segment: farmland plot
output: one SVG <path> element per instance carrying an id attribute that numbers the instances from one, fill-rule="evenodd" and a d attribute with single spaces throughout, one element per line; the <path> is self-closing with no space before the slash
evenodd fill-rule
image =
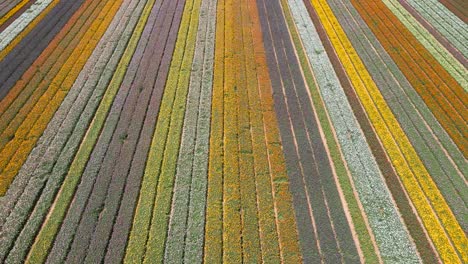
<path id="1" fill-rule="evenodd" d="M 0 263 L 393 263 L 468 263 L 467 112 L 468 94 L 466 2 L 455 0 L 327 0 L 76 0 L 7 0 L 0 2 Z"/>

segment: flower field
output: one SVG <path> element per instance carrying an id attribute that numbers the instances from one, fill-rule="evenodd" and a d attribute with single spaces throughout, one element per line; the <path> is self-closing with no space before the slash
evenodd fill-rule
<path id="1" fill-rule="evenodd" d="M 468 47 L 468 5 L 462 0 L 29 0 L 0 0 L 0 263 L 368 263 L 468 263 Z"/>

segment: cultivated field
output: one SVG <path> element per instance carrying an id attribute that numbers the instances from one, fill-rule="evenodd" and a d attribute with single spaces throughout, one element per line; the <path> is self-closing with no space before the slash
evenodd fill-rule
<path id="1" fill-rule="evenodd" d="M 0 263 L 406 263 L 468 263 L 468 23 L 468 4 L 462 0 L 57 0 L 0 0 Z"/>

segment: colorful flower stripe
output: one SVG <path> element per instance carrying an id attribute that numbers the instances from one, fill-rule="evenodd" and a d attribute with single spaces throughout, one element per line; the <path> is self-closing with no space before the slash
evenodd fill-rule
<path id="1" fill-rule="evenodd" d="M 42 1 L 39 1 L 35 3 L 28 9 L 27 13 L 24 13 L 4 30 L 0 34 L 0 50 L 3 50 L 6 46 L 10 44 L 12 40 L 30 24 L 32 20 L 36 20 L 34 19 L 41 14 L 43 10 L 47 8 L 51 2 L 55 2 L 53 6 L 59 1 L 46 0 Z"/>
<path id="2" fill-rule="evenodd" d="M 468 20 L 468 12 L 467 7 L 468 7 L 466 2 L 462 0 L 441 0 L 440 2 L 447 8 L 461 19 L 466 23 Z"/>
<path id="3" fill-rule="evenodd" d="M 399 21 L 382 2 L 370 3 L 363 3 L 352 1 L 358 11 L 363 17 L 387 51 L 392 57 L 414 87 L 427 104 L 458 146 L 466 156 L 467 149 L 466 130 L 462 128 L 466 126 L 466 93 L 445 70 L 444 68 L 433 59 L 424 48 Z M 395 23 L 385 24 L 386 19 L 390 19 Z M 377 16 L 369 16 L 370 12 L 375 12 Z M 401 35 L 393 34 L 400 31 Z"/>
<path id="4" fill-rule="evenodd" d="M 365 25 L 364 21 L 356 19 L 350 20 L 357 11 L 350 3 L 342 3 L 338 6 L 331 5 L 344 29 L 372 76 L 387 102 L 402 126 L 412 144 L 418 152 L 426 167 L 444 195 L 464 229 L 465 224 L 464 217 L 466 213 L 464 205 L 466 198 L 462 190 L 464 183 L 463 176 L 467 172 L 461 173 L 458 169 L 464 166 L 458 167 L 451 162 L 443 145 L 428 143 L 440 141 L 451 147 L 451 155 L 457 160 L 463 160 L 463 156 L 454 146 L 445 133 L 439 133 L 443 131 L 419 98 L 415 96 L 409 83 L 405 80 L 403 75 L 385 52 Z M 337 10 L 349 10 L 348 16 Z M 434 136 L 434 132 L 438 134 L 438 138 Z M 431 124 L 422 126 L 418 124 Z"/>
<path id="5" fill-rule="evenodd" d="M 392 193 L 396 203 L 401 213 L 409 232 L 416 242 L 416 246 L 420 249 L 420 253 L 424 259 L 431 256 L 431 247 L 421 225 L 418 220 L 405 193 L 404 189 L 399 180 L 397 175 L 392 167 L 391 161 L 389 160 L 376 135 L 373 131 L 372 126 L 367 117 L 364 110 L 361 105 L 353 87 L 344 70 L 339 62 L 339 58 L 335 55 L 333 46 L 328 39 L 324 29 L 320 26 L 320 21 L 316 14 L 312 11 L 310 3 L 309 8 L 311 16 L 316 24 L 322 40 L 331 58 L 337 72 L 346 94 L 366 137 L 373 153 L 386 181 L 388 187 Z"/>
<path id="6" fill-rule="evenodd" d="M 437 30 L 415 9 L 405 0 L 397 0 L 406 10 L 406 11 L 410 13 L 412 17 L 418 21 L 425 29 L 429 31 L 432 36 L 442 45 L 461 63 L 466 66 L 468 62 L 461 52 L 448 40 Z"/>
<path id="7" fill-rule="evenodd" d="M 468 91 L 468 72 L 447 50 L 425 29 L 408 13 L 398 1 L 394 0 L 385 0 L 384 2 L 387 6 L 399 19 L 436 59 L 450 74 L 462 86 L 465 91 Z"/>
<path id="8" fill-rule="evenodd" d="M 320 92 L 314 82 L 314 77 L 309 65 L 304 49 L 302 47 L 304 42 L 301 42 L 300 36 L 295 30 L 291 30 L 291 35 L 297 50 L 298 54 L 305 77 L 310 89 L 314 105 L 327 141 L 328 148 L 335 167 L 336 173 L 341 186 L 341 190 L 345 196 L 349 211 L 353 220 L 355 231 L 357 234 L 363 256 L 367 260 L 371 262 L 376 262 L 380 259 L 380 255 L 375 246 L 375 239 L 371 236 L 371 232 L 365 220 L 361 211 L 362 204 L 356 199 L 352 184 L 349 178 L 349 174 L 341 157 L 340 150 L 334 137 L 334 132 L 332 127 L 323 102 L 319 93 Z M 295 2 L 291 3 L 291 8 L 294 6 L 293 12 L 301 12 L 299 17 L 295 16 L 294 20 L 298 21 L 295 26 L 292 16 L 288 10 L 288 3 L 283 0 L 282 2 L 289 28 L 293 29 L 296 27 L 298 32 L 305 33 L 304 30 L 311 21 L 307 19 L 307 10 L 301 10 L 304 6 L 300 4 L 304 2 Z"/>
<path id="9" fill-rule="evenodd" d="M 329 159 L 326 152 L 321 149 L 323 145 L 316 124 L 316 120 L 307 96 L 307 91 L 301 75 L 297 59 L 293 54 L 292 43 L 288 39 L 287 26 L 284 20 L 279 1 L 268 4 L 263 0 L 259 9 L 266 41 L 265 43 L 267 59 L 272 80 L 272 86 L 281 137 L 284 144 L 285 159 L 291 182 L 292 192 L 298 225 L 299 237 L 304 254 L 303 258 L 306 263 L 321 256 L 332 263 L 343 257 L 338 247 L 343 246 L 347 258 L 356 260 L 358 256 L 348 223 L 348 219 L 345 217 L 339 196 L 335 189 L 334 178 L 331 173 Z M 336 219 L 338 235 L 334 235 L 335 229 L 333 224 Z M 311 207 L 317 208 L 317 212 L 312 212 Z M 277 64 L 277 61 L 284 61 L 286 64 Z M 312 137 L 317 137 L 316 141 L 312 141 Z M 335 199 L 329 199 L 331 194 Z M 317 160 L 324 161 L 319 163 Z"/>
<path id="10" fill-rule="evenodd" d="M 13 3 L 7 3 L 7 0 L 6 3 L 7 5 L 3 7 L 2 5 L 1 9 L 0 22 L 0 26 L 4 24 L 18 12 L 26 5 L 31 1 L 25 0 L 20 1 L 22 2 L 17 1 L 13 1 Z"/>
<path id="11" fill-rule="evenodd" d="M 225 64 L 225 1 L 219 1 L 217 6 L 216 23 L 216 30 L 213 77 L 212 108 L 210 128 L 209 156 L 207 182 L 207 193 L 205 227 L 205 231 L 204 235 L 205 239 L 203 254 L 203 261 L 206 263 L 221 263 L 223 256 L 223 244 L 222 240 L 223 234 L 223 218 L 222 214 L 223 198 L 223 162 L 224 144 L 223 140 L 224 120 L 224 82 L 225 74 L 224 70 Z"/>
<path id="12" fill-rule="evenodd" d="M 148 224 L 132 230 L 126 251 L 125 262 L 135 263 L 142 259 L 144 263 L 161 262 L 164 258 L 164 248 L 168 227 L 168 219 L 171 207 L 172 191 L 174 187 L 175 174 L 186 101 L 190 78 L 190 72 L 194 54 L 201 0 L 186 1 L 178 37 L 162 101 L 154 135 L 143 180 L 143 186 L 152 181 L 156 188 L 150 190 L 152 203 L 151 207 L 147 207 L 146 196 L 140 196 L 133 227 L 137 227 L 140 220 L 145 219 Z M 142 244 L 147 245 L 142 248 Z"/>
<path id="13" fill-rule="evenodd" d="M 367 111 L 376 131 L 387 151 L 407 191 L 437 249 L 443 261 L 454 261 L 458 260 L 456 249 L 463 259 L 467 257 L 463 249 L 467 244 L 467 238 L 454 217 L 428 173 L 389 109 L 362 62 L 353 49 L 351 44 L 326 3 L 313 0 L 313 2 L 333 42 L 339 56 L 353 84 Z M 453 247 L 449 244 L 452 239 Z"/>
<path id="14" fill-rule="evenodd" d="M 143 32 L 144 27 L 149 18 L 151 9 L 155 1 L 147 2 L 139 20 L 129 41 L 121 60 L 114 72 L 110 74 L 111 80 L 100 104 L 89 127 L 88 131 L 84 137 L 78 150 L 76 149 L 80 142 L 76 142 L 74 147 L 70 147 L 69 155 L 63 154 L 60 156 L 67 156 L 69 164 L 73 160 L 68 171 L 63 169 L 67 166 L 62 166 L 55 170 L 51 176 L 56 175 L 66 175 L 60 190 L 53 204 L 53 210 L 45 221 L 43 226 L 37 236 L 27 259 L 27 263 L 36 263 L 44 262 L 51 247 L 56 234 L 62 222 L 80 179 L 85 166 L 94 145 L 103 126 L 110 109 L 112 103 L 118 91 L 118 88 L 122 82 L 127 68 L 137 47 L 138 42 Z M 77 151 L 75 160 L 70 155 L 73 151 Z M 105 83 L 97 87 L 106 88 Z"/>
<path id="15" fill-rule="evenodd" d="M 27 162 L 24 167 L 29 168 L 19 173 L 18 177 L 25 177 L 24 180 L 18 180 L 15 186 L 9 189 L 9 206 L 13 207 L 14 203 L 27 182 L 31 174 L 36 174 L 35 170 L 40 159 L 51 143 L 52 140 L 65 140 L 68 138 L 63 136 L 58 139 L 54 139 L 58 129 L 64 129 L 62 133 L 70 133 L 76 121 L 72 121 L 67 125 L 68 120 L 75 120 L 82 110 L 84 106 L 88 101 L 90 94 L 98 81 L 100 76 L 95 76 L 95 78 L 89 78 L 89 72 L 93 70 L 102 72 L 105 65 L 102 65 L 102 61 L 108 59 L 111 54 L 108 53 L 114 50 L 117 40 L 120 36 L 121 32 L 124 28 L 123 25 L 118 26 L 117 22 L 113 22 L 112 26 L 106 31 L 106 35 L 110 36 L 110 30 L 116 31 L 108 42 L 101 40 L 99 44 L 99 52 L 94 52 L 92 57 L 87 63 L 74 84 L 69 95 L 64 101 L 54 118 L 50 123 L 44 135 L 38 143 L 34 154 L 31 154 Z M 86 86 L 83 93 L 84 99 L 77 102 L 75 101 L 83 87 Z M 72 115 L 65 114 L 71 109 L 77 112 Z M 127 30 L 133 30 L 130 22 Z M 117 54 L 123 49 L 121 48 L 115 50 Z M 105 46 L 107 51 L 101 56 Z M 103 91 L 97 89 L 97 95 Z M 98 59 L 100 60 L 100 64 L 96 65 Z M 110 78 L 104 75 L 102 79 Z M 59 148 L 53 151 L 62 151 Z M 124 38 L 121 42 L 126 43 Z M 89 102 L 96 104 L 99 102 Z M 47 158 L 52 158 L 49 154 Z M 124 11 L 123 9 L 118 15 Z M 66 117 L 71 119 L 66 120 Z M 75 110 L 80 109 L 79 112 Z M 59 144 L 65 144 L 64 142 Z"/>
<path id="16" fill-rule="evenodd" d="M 423 263 L 468 263 L 467 124 L 468 83 L 466 49 L 463 45 L 468 34 L 463 0 L 375 0 L 103 0 L 7 0 L 0 2 L 0 204 L 0 262 L 11 263 Z"/>
<path id="17" fill-rule="evenodd" d="M 67 141 L 69 133 L 82 134 L 86 131 L 79 124 L 75 127 L 76 120 L 80 117 L 85 122 L 89 122 L 91 118 L 91 109 L 97 107 L 97 102 L 88 99 L 92 92 L 96 96 L 103 93 L 102 89 L 93 90 L 98 79 L 94 78 L 85 78 L 87 71 L 83 71 L 79 78 L 58 111 L 54 118 L 49 124 L 49 128 L 45 131 L 43 139 L 31 154 L 25 165 L 28 170 L 21 171 L 18 176 L 23 178 L 27 185 L 17 203 L 10 203 L 14 208 L 7 220 L 6 224 L 11 231 L 16 224 L 16 228 L 23 228 L 19 224 L 28 214 L 31 209 L 34 200 L 38 199 L 37 204 L 45 204 L 45 208 L 49 207 L 63 179 L 64 172 L 58 174 L 55 167 L 53 175 L 47 175 L 54 163 L 49 161 L 57 160 L 59 166 L 70 160 L 70 154 L 66 151 L 60 152 Z M 114 46 L 120 41 L 112 41 L 121 36 L 123 29 L 131 33 L 134 23 L 127 23 L 128 14 L 133 11 L 137 1 L 131 1 L 134 3 L 125 9 L 120 9 L 116 16 L 121 17 L 126 16 L 121 20 L 114 20 L 107 33 L 110 37 L 100 41 L 99 46 L 104 48 L 97 50 L 84 68 L 91 70 L 99 59 L 98 66 L 93 70 L 102 71 L 105 66 L 112 67 L 116 64 L 115 59 L 105 63 L 113 55 L 118 57 L 123 53 L 122 42 L 126 42 L 125 38 L 121 39 L 119 49 Z M 16 240 L 28 244 L 34 240 L 35 233 L 48 211 L 36 208 L 29 217 L 29 220 Z M 26 255 L 23 247 L 13 249 L 10 255 L 20 259 Z M 9 191 L 17 190 L 18 194 L 22 190 L 20 185 L 10 187 Z M 48 180 L 45 187 L 40 179 L 46 176 Z M 76 146 L 80 142 L 73 142 L 73 136 L 68 145 Z M 12 201 L 16 201 L 10 191 L 9 196 Z M 133 22 L 138 19 L 137 11 L 133 18 Z M 58 130 L 63 136 L 55 137 Z M 44 188 L 42 193 L 38 195 L 40 188 Z M 82 108 L 89 102 L 82 114 Z M 43 157 L 39 162 L 36 158 Z M 110 77 L 103 75 L 104 79 Z M 82 96 L 77 98 L 79 92 Z M 115 49 L 115 54 L 111 53 Z M 141 12 L 142 4 L 139 9 Z M 24 208 L 19 210 L 16 208 Z"/>
<path id="18" fill-rule="evenodd" d="M 0 32 L 4 30 L 17 20 L 16 19 L 23 15 L 36 1 L 29 1 L 28 3 L 23 6 L 12 16 L 3 24 L 0 27 Z"/>
<path id="19" fill-rule="evenodd" d="M 435 0 L 422 1 L 418 0 L 405 0 L 416 10 L 434 27 L 453 45 L 462 53 L 465 57 L 468 56 L 468 49 L 465 44 L 467 41 L 466 33 L 468 33 L 468 28 L 467 24 L 460 19 L 451 12 L 443 5 L 439 2 Z"/>
<path id="20" fill-rule="evenodd" d="M 308 20 L 309 27 L 299 28 L 303 42 L 316 77 L 316 81 L 335 128 L 336 133 L 353 178 L 358 193 L 368 217 L 370 226 L 374 230 L 374 234 L 378 244 L 379 250 L 384 260 L 400 255 L 402 260 L 417 260 L 417 255 L 406 231 L 402 226 L 402 222 L 393 203 L 389 192 L 385 185 L 384 179 L 381 174 L 356 120 L 352 113 L 351 107 L 347 101 L 346 96 L 340 84 L 337 76 L 333 75 L 332 64 L 328 59 L 317 32 L 313 31 L 312 20 Z M 293 10 L 306 10 L 302 2 L 298 5 L 296 1 L 290 1 Z M 374 211 L 377 207 L 381 210 L 385 210 L 387 216 L 385 225 L 379 217 L 380 212 Z M 382 195 L 377 198 L 379 205 L 375 206 L 377 201 L 370 202 L 376 197 L 376 193 Z M 400 237 L 399 244 L 396 244 L 391 237 Z M 295 22 L 299 25 L 307 25 L 306 21 Z M 408 248 L 408 252 L 401 252 L 401 248 Z M 382 228 L 377 227 L 381 224 Z"/>
<path id="21" fill-rule="evenodd" d="M 275 114 L 271 85 L 269 78 L 267 63 L 264 48 L 262 44 L 262 35 L 260 22 L 258 18 L 258 7 L 254 1 L 248 1 L 249 10 L 252 23 L 252 36 L 253 54 L 255 61 L 251 69 L 253 72 L 255 66 L 257 73 L 259 100 L 262 108 L 258 110 L 263 114 L 263 129 L 265 134 L 265 138 L 256 139 L 255 133 L 252 136 L 254 141 L 258 141 L 259 146 L 254 148 L 254 154 L 261 151 L 263 141 L 266 146 L 266 157 L 268 164 L 268 172 L 263 175 L 258 172 L 259 180 L 259 188 L 266 188 L 266 193 L 260 190 L 260 194 L 272 202 L 274 207 L 270 213 L 266 212 L 263 221 L 273 221 L 267 217 L 274 213 L 278 236 L 279 252 L 282 262 L 289 263 L 296 263 L 300 262 L 299 246 L 295 221 L 291 199 L 291 195 L 289 191 L 290 186 L 285 165 L 284 157 L 282 151 L 277 118 Z M 269 243 L 269 237 L 265 237 L 261 239 L 263 244 Z M 256 161 L 262 163 L 262 154 L 259 153 Z M 269 259 L 267 253 L 264 259 Z M 271 195 L 270 192 L 269 182 L 271 186 Z M 258 129 L 262 129 L 260 123 Z M 266 203 L 265 206 L 272 206 Z"/>
<path id="22" fill-rule="evenodd" d="M 202 1 L 193 62 L 189 90 L 187 96 L 186 112 L 184 120 L 181 143 L 176 171 L 172 204 L 164 258 L 165 262 L 181 262 L 190 263 L 201 262 L 203 251 L 203 242 L 206 196 L 205 197 L 207 183 L 206 178 L 206 170 L 208 165 L 209 129 L 211 110 L 211 97 L 215 36 L 216 14 L 216 0 Z"/>
<path id="23" fill-rule="evenodd" d="M 56 110 L 60 105 L 71 86 L 102 35 L 111 21 L 113 16 L 119 7 L 120 1 L 113 3 L 100 2 L 108 4 L 102 7 L 102 11 L 98 9 L 95 11 L 101 11 L 93 22 L 67 60 L 54 78 L 47 84 L 43 81 L 38 85 L 42 87 L 47 87 L 47 90 L 34 105 L 30 112 L 24 113 L 20 112 L 6 128 L 1 135 L 2 139 L 1 148 L 0 168 L 2 175 L 0 192 L 4 193 L 6 189 L 34 146 L 39 136 L 43 132 Z M 14 135 L 13 139 L 6 135 Z"/>

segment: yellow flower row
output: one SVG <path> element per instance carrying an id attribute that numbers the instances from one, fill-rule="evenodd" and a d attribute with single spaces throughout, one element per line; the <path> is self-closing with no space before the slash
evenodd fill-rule
<path id="1" fill-rule="evenodd" d="M 225 16 L 224 12 L 225 8 L 225 1 L 219 1 L 217 6 L 215 50 L 214 61 L 213 86 L 212 99 L 212 108 L 210 128 L 210 141 L 208 171 L 207 197 L 205 230 L 204 263 L 220 263 L 222 260 L 223 245 L 222 240 L 222 231 L 223 221 L 222 216 L 223 190 L 223 151 L 224 101 L 224 58 L 225 42 L 224 38 L 225 32 Z"/>
<path id="2" fill-rule="evenodd" d="M 242 262 L 242 249 L 241 240 L 242 228 L 240 212 L 241 211 L 239 181 L 239 175 L 238 130 L 237 124 L 238 120 L 238 100 L 237 89 L 244 89 L 236 79 L 236 74 L 241 70 L 236 52 L 239 47 L 234 43 L 239 36 L 237 36 L 234 29 L 239 24 L 239 19 L 234 12 L 237 3 L 233 0 L 228 0 L 225 6 L 225 68 L 224 91 L 224 105 L 225 109 L 224 116 L 224 160 L 223 177 L 224 175 L 223 198 L 223 262 L 228 263 L 238 263 Z"/>
<path id="3" fill-rule="evenodd" d="M 252 54 L 250 27 L 251 23 L 248 13 L 248 4 L 244 1 L 236 1 L 234 13 L 235 19 L 238 23 L 234 29 L 235 38 L 234 47 L 237 47 L 235 57 L 239 67 L 237 79 L 238 83 L 237 87 L 238 99 L 237 103 L 238 111 L 238 122 L 239 170 L 240 182 L 239 186 L 241 197 L 242 226 L 243 234 L 242 238 L 243 246 L 243 261 L 252 263 L 258 262 L 262 259 L 262 255 L 272 257 L 277 254 L 270 246 L 274 246 L 276 240 L 268 241 L 260 240 L 259 228 L 259 220 L 262 224 L 269 223 L 273 223 L 268 220 L 275 220 L 272 216 L 264 215 L 269 211 L 257 211 L 257 195 L 260 199 L 264 191 L 258 181 L 260 174 L 261 167 L 254 165 L 259 159 L 257 149 L 253 154 L 254 149 L 253 142 L 265 136 L 261 135 L 252 135 L 256 126 L 261 125 L 261 121 L 254 119 L 254 114 L 259 112 L 255 110 L 254 102 L 252 97 L 256 90 L 257 82 L 255 78 L 255 69 Z M 264 248 L 270 248 L 269 252 L 260 249 L 260 245 Z M 264 224 L 261 229 L 265 231 L 262 235 L 267 234 Z"/>

